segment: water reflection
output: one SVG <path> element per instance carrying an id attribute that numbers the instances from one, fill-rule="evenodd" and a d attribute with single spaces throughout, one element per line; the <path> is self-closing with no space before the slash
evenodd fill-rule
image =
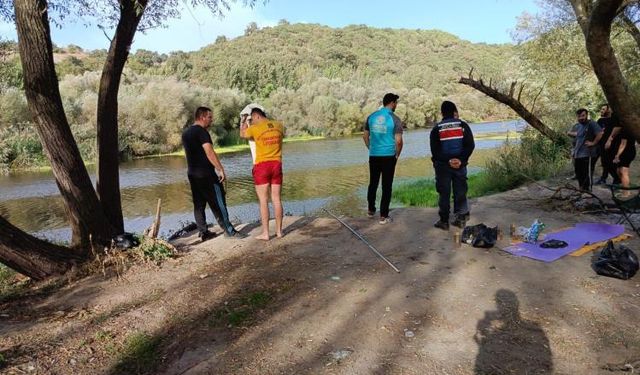
<path id="1" fill-rule="evenodd" d="M 365 209 L 364 188 L 368 180 L 367 155 L 360 137 L 350 137 L 338 139 L 284 144 L 284 173 L 283 196 L 285 212 L 296 215 L 311 214 L 328 205 L 336 212 L 348 215 L 361 215 Z M 193 220 L 191 198 L 186 175 L 185 161 L 183 157 L 165 157 L 161 158 L 135 160 L 122 165 L 120 177 L 123 207 L 127 230 L 139 232 L 148 226 L 155 211 L 157 199 L 161 198 L 163 202 L 163 231 L 176 227 L 180 222 Z M 0 214 L 24 230 L 60 239 L 68 238 L 64 210 L 56 185 L 49 172 L 23 173 L 0 177 Z M 257 208 L 251 173 L 251 160 L 248 152 L 221 156 L 229 179 L 226 187 L 230 216 L 241 222 L 254 221 L 257 217 Z M 396 171 L 396 182 L 433 174 L 429 161 L 428 130 L 406 132 L 403 154 Z M 486 157 L 492 153 L 492 149 L 503 143 L 501 139 L 482 139 L 482 134 L 498 133 L 516 129 L 519 124 L 511 123 L 491 124 L 476 125 L 472 128 L 478 138 L 477 145 L 478 151 L 472 159 L 472 166 L 482 166 Z M 89 167 L 91 174 L 96 173 Z"/>

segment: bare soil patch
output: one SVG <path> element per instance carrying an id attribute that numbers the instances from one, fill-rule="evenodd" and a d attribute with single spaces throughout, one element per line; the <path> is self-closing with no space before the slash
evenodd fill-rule
<path id="1" fill-rule="evenodd" d="M 182 374 L 609 374 L 606 364 L 623 365 L 640 359 L 640 330 L 636 329 L 640 308 L 640 278 L 624 281 L 597 276 L 591 269 L 589 256 L 564 258 L 549 264 L 511 256 L 499 248 L 508 245 L 508 235 L 494 248 L 485 250 L 453 245 L 453 229 L 447 233 L 431 226 L 437 218 L 437 209 L 400 209 L 392 211 L 393 223 L 383 226 L 368 218 L 345 219 L 403 271 L 398 274 L 372 254 L 368 248 L 334 219 L 314 217 L 285 217 L 286 237 L 266 243 L 250 238 L 239 240 L 220 237 L 198 245 L 195 235 L 178 241 L 184 253 L 158 267 L 137 264 L 118 277 L 90 276 L 51 293 L 36 294 L 0 305 L 0 371 L 9 374 L 116 374 L 135 373 Z M 593 217 L 562 209 L 549 199 L 551 192 L 534 185 L 473 201 L 471 224 L 482 223 L 508 228 L 510 224 L 527 225 L 539 217 L 552 231 L 578 222 L 608 220 L 614 217 Z M 639 241 L 633 237 L 626 245 L 639 250 Z M 258 232 L 253 224 L 242 229 L 253 236 Z"/>

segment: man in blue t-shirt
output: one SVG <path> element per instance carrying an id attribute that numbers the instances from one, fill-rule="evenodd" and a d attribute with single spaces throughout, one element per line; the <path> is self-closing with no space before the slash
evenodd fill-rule
<path id="1" fill-rule="evenodd" d="M 572 156 L 574 159 L 574 170 L 577 177 L 580 188 L 585 191 L 591 191 L 592 185 L 592 177 L 597 159 L 599 141 L 602 137 L 603 133 L 602 128 L 595 121 L 588 119 L 588 110 L 581 108 L 576 111 L 577 123 L 574 131 L 569 132 L 568 135 L 575 138 L 575 144 L 572 151 Z"/>
<path id="2" fill-rule="evenodd" d="M 383 107 L 371 114 L 365 122 L 363 139 L 366 146 L 369 150 L 369 159 L 370 179 L 367 196 L 368 204 L 368 216 L 373 217 L 376 210 L 376 195 L 381 175 L 382 177 L 382 195 L 380 205 L 380 224 L 386 224 L 392 221 L 389 216 L 389 208 L 392 192 L 392 187 L 396 163 L 402 150 L 403 144 L 402 134 L 403 130 L 402 121 L 394 114 L 400 96 L 388 92 L 383 98 Z"/>
<path id="3" fill-rule="evenodd" d="M 453 187 L 454 212 L 455 218 L 451 225 L 463 228 L 469 217 L 469 207 L 467 199 L 467 168 L 468 160 L 475 147 L 473 135 L 468 124 L 458 118 L 457 106 L 451 101 L 444 101 L 441 106 L 442 121 L 434 126 L 430 134 L 430 144 L 433 165 L 435 170 L 436 182 L 436 189 L 439 194 L 439 214 L 440 218 L 433 226 L 445 230 L 449 230 L 449 223 L 451 192 Z"/>
<path id="4" fill-rule="evenodd" d="M 199 236 L 202 241 L 215 237 L 215 234 L 207 230 L 205 210 L 208 203 L 219 225 L 224 231 L 227 237 L 245 238 L 233 226 L 230 221 L 226 206 L 226 197 L 222 183 L 226 178 L 224 169 L 218 157 L 213 148 L 213 143 L 210 135 L 207 130 L 213 121 L 213 115 L 211 109 L 206 107 L 199 107 L 195 112 L 193 125 L 184 130 L 182 139 L 188 166 L 188 178 L 190 183 L 194 207 L 194 215 L 199 232 Z"/>

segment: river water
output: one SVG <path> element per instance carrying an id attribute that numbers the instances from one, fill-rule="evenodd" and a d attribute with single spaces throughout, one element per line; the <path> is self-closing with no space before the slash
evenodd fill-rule
<path id="1" fill-rule="evenodd" d="M 366 186 L 368 182 L 367 152 L 361 137 L 353 137 L 286 143 L 283 150 L 284 183 L 283 197 L 285 214 L 298 215 L 317 214 L 323 207 L 335 213 L 350 216 L 363 215 L 366 211 Z M 181 156 L 133 160 L 120 165 L 120 180 L 125 227 L 128 232 L 142 232 L 153 220 L 158 198 L 162 198 L 162 217 L 161 234 L 166 235 L 193 219 L 191 196 L 186 175 L 186 160 Z M 15 225 L 28 232 L 57 241 L 69 240 L 70 233 L 58 189 L 50 172 L 20 172 L 0 177 L 0 214 Z M 258 207 L 251 175 L 251 158 L 248 150 L 240 153 L 219 155 L 227 173 L 227 200 L 231 220 L 244 223 L 258 221 Z M 434 175 L 428 156 L 430 152 L 428 143 L 429 129 L 405 131 L 403 151 L 396 170 L 395 187 L 403 182 Z M 481 169 L 486 159 L 495 153 L 497 148 L 504 143 L 506 132 L 521 131 L 524 127 L 523 122 L 506 122 L 475 124 L 471 127 L 476 138 L 476 150 L 470 162 L 471 171 Z M 211 213 L 207 209 L 207 221 L 215 222 Z M 95 170 L 89 167 L 89 172 L 95 175 Z"/>

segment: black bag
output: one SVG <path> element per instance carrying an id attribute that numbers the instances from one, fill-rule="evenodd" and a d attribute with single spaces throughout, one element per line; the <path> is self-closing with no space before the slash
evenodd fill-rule
<path id="1" fill-rule="evenodd" d="M 547 248 L 554 249 L 563 248 L 568 246 L 568 243 L 561 240 L 551 239 L 546 241 L 541 244 L 540 245 L 541 248 Z"/>
<path id="2" fill-rule="evenodd" d="M 486 248 L 490 248 L 494 246 L 497 240 L 498 227 L 491 228 L 481 223 L 473 226 L 466 226 L 463 230 L 461 240 L 466 243 L 472 245 L 473 247 Z"/>
<path id="3" fill-rule="evenodd" d="M 592 259 L 592 267 L 595 272 L 600 275 L 617 278 L 624 280 L 631 278 L 635 275 L 639 268 L 639 262 L 637 257 L 633 251 L 621 244 L 617 249 L 614 245 L 612 241 L 608 241 L 607 246 L 600 252 L 594 255 Z"/>

